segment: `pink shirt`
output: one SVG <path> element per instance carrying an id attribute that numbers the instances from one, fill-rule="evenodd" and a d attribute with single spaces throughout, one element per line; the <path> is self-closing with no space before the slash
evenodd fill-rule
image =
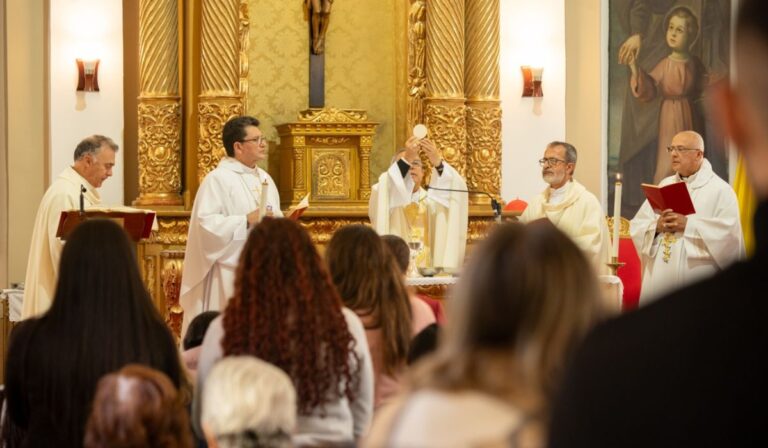
<path id="1" fill-rule="evenodd" d="M 377 408 L 398 392 L 400 380 L 405 364 L 393 375 L 388 375 L 383 372 L 383 353 L 381 347 L 381 328 L 376 329 L 366 329 L 365 331 L 373 362 L 375 394 L 374 395 L 374 408 Z M 421 300 L 411 295 L 410 299 L 412 314 L 412 336 L 416 335 L 429 325 L 436 322 L 435 315 L 429 306 Z M 359 316 L 365 326 L 370 324 L 370 316 Z"/>

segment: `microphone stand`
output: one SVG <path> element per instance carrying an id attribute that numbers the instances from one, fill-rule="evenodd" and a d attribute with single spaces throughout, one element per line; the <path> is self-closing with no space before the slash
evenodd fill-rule
<path id="1" fill-rule="evenodd" d="M 79 203 L 79 214 L 82 220 L 85 214 L 84 205 L 84 193 L 86 192 L 86 188 L 81 184 L 80 188 Z"/>
<path id="2" fill-rule="evenodd" d="M 492 196 L 488 192 L 475 190 L 465 190 L 451 189 L 432 187 L 428 185 L 424 185 L 425 190 L 434 190 L 452 192 L 458 192 L 470 194 L 482 194 L 490 198 L 491 202 L 491 206 L 494 212 L 494 217 L 497 222 L 501 222 L 502 209 L 501 204 Z"/>

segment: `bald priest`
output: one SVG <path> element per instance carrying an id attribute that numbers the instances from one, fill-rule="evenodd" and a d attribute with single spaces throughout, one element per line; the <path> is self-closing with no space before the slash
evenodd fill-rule
<path id="1" fill-rule="evenodd" d="M 645 304 L 663 294 L 715 273 L 744 256 L 745 252 L 737 199 L 731 186 L 715 174 L 709 162 L 704 156 L 704 142 L 702 136 L 692 131 L 684 131 L 676 134 L 667 150 L 675 174 L 662 180 L 658 186 L 664 186 L 677 182 L 685 182 L 696 212 L 687 216 L 668 210 L 656 214 L 647 199 L 629 225 L 632 239 L 640 255 L 643 266 L 643 276 L 640 303 Z"/>

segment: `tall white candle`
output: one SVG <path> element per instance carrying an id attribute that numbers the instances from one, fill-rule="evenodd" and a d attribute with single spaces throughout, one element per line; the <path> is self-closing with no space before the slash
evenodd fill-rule
<path id="1" fill-rule="evenodd" d="M 268 210 L 267 209 L 268 205 L 267 204 L 268 183 L 265 179 L 261 186 L 259 206 L 259 222 L 266 216 Z"/>
<path id="2" fill-rule="evenodd" d="M 612 257 L 618 260 L 620 230 L 621 224 L 621 203 L 622 187 L 621 174 L 617 172 L 616 176 L 614 200 L 614 210 L 613 224 Z"/>

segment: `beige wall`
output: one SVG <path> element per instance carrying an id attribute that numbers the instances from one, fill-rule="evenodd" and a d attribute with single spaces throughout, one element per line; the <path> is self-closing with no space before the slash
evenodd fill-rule
<path id="1" fill-rule="evenodd" d="M 405 38 L 404 32 L 396 32 L 395 25 L 404 26 L 402 19 L 405 9 L 393 0 L 355 0 L 334 3 L 326 43 L 326 85 L 325 106 L 343 109 L 365 109 L 371 121 L 379 122 L 371 158 L 371 179 L 375 179 L 387 166 L 396 146 L 397 119 L 400 106 L 396 98 L 399 43 Z M 278 139 L 273 125 L 296 121 L 297 112 L 308 108 L 309 32 L 301 2 L 268 2 L 251 0 L 249 5 L 252 17 L 250 30 L 248 112 L 260 119 L 262 129 L 271 140 Z"/>
<path id="2" fill-rule="evenodd" d="M 575 178 L 604 202 L 603 193 L 605 162 L 603 155 L 603 103 L 601 98 L 602 60 L 603 46 L 601 40 L 601 0 L 565 0 L 566 58 L 566 141 L 575 145 L 579 152 L 579 159 Z"/>
<path id="3" fill-rule="evenodd" d="M 46 102 L 46 37 L 45 0 L 6 0 L 6 36 L 13 36 L 13 40 L 6 38 L 7 86 L 8 203 L 10 214 L 8 229 L 8 282 L 24 281 L 27 257 L 34 219 L 39 202 L 45 190 L 47 141 Z"/>

